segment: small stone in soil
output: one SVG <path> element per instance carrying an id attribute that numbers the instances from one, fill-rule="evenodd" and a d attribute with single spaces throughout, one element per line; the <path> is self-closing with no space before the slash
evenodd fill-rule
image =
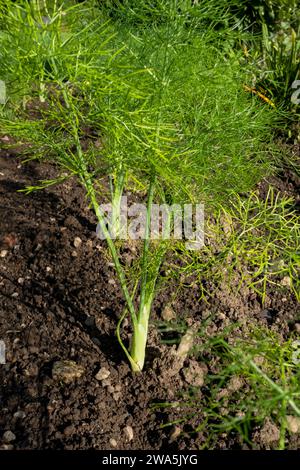
<path id="1" fill-rule="evenodd" d="M 98 372 L 95 377 L 97 381 L 98 380 L 101 381 L 107 379 L 110 375 L 110 371 L 104 367 L 102 367 Z"/>
<path id="2" fill-rule="evenodd" d="M 20 410 L 16 412 L 15 412 L 13 416 L 16 419 L 24 419 L 26 417 L 26 413 L 24 411 Z"/>
<path id="3" fill-rule="evenodd" d="M 81 246 L 82 242 L 81 238 L 77 237 L 75 237 L 74 242 L 74 244 L 73 242 L 75 248 L 79 248 Z"/>
<path id="4" fill-rule="evenodd" d="M 182 432 L 180 427 L 176 426 L 175 426 L 172 431 L 171 435 L 170 436 L 169 443 L 170 443 L 174 442 L 181 433 Z"/>
<path id="5" fill-rule="evenodd" d="M 167 305 L 166 305 L 163 310 L 162 313 L 162 319 L 166 321 L 170 321 L 176 318 L 176 315 L 174 311 L 171 306 Z"/>
<path id="6" fill-rule="evenodd" d="M 288 416 L 286 417 L 287 421 L 287 427 L 291 433 L 299 433 L 300 431 L 300 417 L 292 416 Z"/>
<path id="7" fill-rule="evenodd" d="M 292 281 L 290 277 L 289 276 L 285 276 L 280 282 L 282 286 L 289 287 L 291 287 L 292 283 Z"/>
<path id="8" fill-rule="evenodd" d="M 128 441 L 131 442 L 129 441 L 133 440 L 134 435 L 133 430 L 131 426 L 127 426 L 124 428 L 124 432 Z"/>
<path id="9" fill-rule="evenodd" d="M 6 250 L 1 250 L 0 255 L 1 258 L 3 258 L 7 255 L 8 251 Z"/>
<path id="10" fill-rule="evenodd" d="M 2 444 L 4 445 L 0 446 L 0 450 L 13 450 L 13 445 L 9 444 Z"/>
<path id="11" fill-rule="evenodd" d="M 67 360 L 57 361 L 53 364 L 52 375 L 53 379 L 58 381 L 62 381 L 66 383 L 70 383 L 76 379 L 82 376 L 84 372 L 84 368 L 73 361 Z"/>
<path id="12" fill-rule="evenodd" d="M 114 447 L 117 447 L 117 441 L 115 439 L 111 438 L 109 441 L 109 443 L 112 447 L 116 448 Z"/>
<path id="13" fill-rule="evenodd" d="M 9 431 L 4 432 L 3 437 L 3 442 L 6 443 L 10 443 L 16 440 L 16 436 L 15 435 L 12 431 L 8 430 Z"/>
<path id="14" fill-rule="evenodd" d="M 218 319 L 221 319 L 219 320 L 224 321 L 226 318 L 226 316 L 223 312 L 219 312 L 218 315 Z"/>

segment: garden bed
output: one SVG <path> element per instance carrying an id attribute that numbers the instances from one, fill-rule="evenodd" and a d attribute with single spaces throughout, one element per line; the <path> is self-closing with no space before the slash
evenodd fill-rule
<path id="1" fill-rule="evenodd" d="M 300 449 L 300 345 L 299 92 L 300 17 L 296 0 L 278 2 L 220 1 L 106 0 L 4 1 L 0 14 L 0 446 L 1 450 L 38 449 L 154 450 L 251 449 Z M 129 212 L 123 217 L 123 195 L 130 204 L 135 203 L 133 221 Z M 196 206 L 198 215 L 204 206 L 205 225 L 190 213 Z M 103 204 L 110 204 L 110 221 Z"/>
<path id="2" fill-rule="evenodd" d="M 23 166 L 17 155 L 2 151 L 1 156 L 0 196 L 1 215 L 0 320 L 0 338 L 5 341 L 7 364 L 1 366 L 1 408 L 0 427 L 3 432 L 11 431 L 16 439 L 8 443 L 2 440 L 2 448 L 31 449 L 197 449 L 203 442 L 203 434 L 189 434 L 199 417 L 181 427 L 181 435 L 176 437 L 176 428 L 160 426 L 183 416 L 182 408 L 152 409 L 153 404 L 160 402 L 176 402 L 180 394 L 190 388 L 183 373 L 168 374 L 168 357 L 171 346 L 162 344 L 154 326 L 150 330 L 147 355 L 147 362 L 143 374 L 133 375 L 115 336 L 115 327 L 122 310 L 123 302 L 105 246 L 95 235 L 96 219 L 89 207 L 83 190 L 74 180 L 26 197 L 17 191 L 42 179 L 55 176 L 56 168 L 47 164 L 31 163 Z M 259 297 L 247 290 L 237 293 L 232 285 L 222 286 L 207 300 L 199 300 L 199 288 L 181 289 L 173 306 L 178 316 L 188 317 L 190 325 L 200 325 L 210 312 L 213 318 L 208 333 L 215 336 L 229 322 L 242 322 L 246 329 L 252 325 L 262 325 L 279 332 L 283 337 L 300 326 L 295 325 L 300 318 L 299 305 L 290 292 L 276 288 L 269 290 L 266 306 L 262 306 Z M 153 311 L 153 321 L 161 320 L 162 311 L 172 297 L 173 286 L 169 285 L 156 300 Z M 265 428 L 260 435 L 258 428 L 253 428 L 256 448 L 269 448 L 276 445 Z M 218 448 L 248 448 L 236 437 L 225 434 L 218 442 Z M 75 361 L 68 380 L 56 369 L 67 365 L 58 361 Z M 295 187 L 288 181 L 276 180 L 281 190 L 294 191 Z M 105 381 L 96 379 L 97 372 L 104 368 Z M 296 448 L 300 441 L 292 437 L 289 446 Z M 277 434 L 271 424 L 269 432 Z M 201 399 L 198 406 L 201 413 Z M 185 366 L 190 366 L 187 358 Z"/>

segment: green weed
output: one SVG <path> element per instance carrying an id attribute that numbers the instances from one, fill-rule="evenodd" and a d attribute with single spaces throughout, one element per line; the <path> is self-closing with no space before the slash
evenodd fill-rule
<path id="1" fill-rule="evenodd" d="M 299 217 L 294 207 L 296 202 L 291 198 L 280 194 L 270 187 L 263 200 L 255 191 L 246 197 L 237 196 L 231 200 L 231 207 L 221 207 L 215 218 L 207 219 L 206 231 L 207 235 L 205 247 L 199 253 L 187 252 L 181 244 L 181 258 L 186 262 L 182 270 L 187 276 L 196 276 L 201 287 L 204 280 L 208 279 L 218 285 L 223 281 L 229 284 L 239 278 L 237 289 L 246 286 L 259 295 L 264 303 L 268 291 L 273 285 L 280 289 L 291 289 L 299 300 L 300 296 L 299 274 L 300 264 L 300 244 L 300 228 Z"/>
<path id="2" fill-rule="evenodd" d="M 298 384 L 300 378 L 299 357 L 299 346 L 294 337 L 284 342 L 277 333 L 258 328 L 242 337 L 238 327 L 232 327 L 227 331 L 208 337 L 204 326 L 199 334 L 203 344 L 195 348 L 194 353 L 200 362 L 207 365 L 208 371 L 201 391 L 196 388 L 191 388 L 190 392 L 182 396 L 176 404 L 181 409 L 181 419 L 175 422 L 182 428 L 189 423 L 193 430 L 192 434 L 197 434 L 202 442 L 201 449 L 213 449 L 220 448 L 222 441 L 236 437 L 235 446 L 242 447 L 246 444 L 249 448 L 270 447 L 280 449 L 286 448 L 288 435 L 291 431 L 291 426 L 298 424 L 300 429 L 300 397 Z M 264 436 L 263 429 L 272 426 L 270 440 Z M 166 408 L 176 405 L 164 403 L 156 406 Z M 176 423 L 172 422 L 168 426 Z"/>

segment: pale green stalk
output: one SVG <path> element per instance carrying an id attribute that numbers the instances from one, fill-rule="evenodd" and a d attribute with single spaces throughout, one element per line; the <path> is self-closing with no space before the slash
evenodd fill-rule
<path id="1" fill-rule="evenodd" d="M 134 330 L 131 349 L 131 356 L 133 360 L 133 372 L 139 372 L 142 370 L 144 365 L 146 345 L 148 333 L 148 327 L 151 308 L 154 292 L 147 290 L 147 282 L 149 263 L 148 254 L 149 256 L 150 235 L 151 214 L 154 194 L 155 178 L 152 178 L 150 182 L 148 193 L 147 209 L 143 255 L 142 264 L 142 275 L 140 297 L 140 306 L 137 320 L 137 324 Z"/>
<path id="2" fill-rule="evenodd" d="M 150 237 L 151 215 L 156 182 L 156 178 L 153 174 L 150 178 L 147 199 L 147 210 L 145 230 L 145 236 L 143 248 L 141 285 L 140 292 L 140 301 L 137 326 L 134 329 L 131 348 L 131 356 L 134 364 L 133 371 L 138 372 L 142 371 L 144 365 L 150 315 L 155 293 L 156 283 L 163 256 L 159 256 L 158 259 L 154 259 L 154 270 L 149 277 L 149 267 Z M 169 44 L 165 44 L 163 70 L 163 78 L 161 83 L 161 87 L 159 91 L 159 109 L 157 114 L 155 144 L 159 146 L 160 131 L 162 108 L 162 102 L 163 88 L 165 85 L 168 51 Z"/>
<path id="3" fill-rule="evenodd" d="M 114 180 L 114 185 L 111 177 L 110 180 L 111 192 L 112 208 L 111 227 L 114 238 L 123 237 L 122 229 L 121 224 L 121 206 L 123 193 L 126 174 L 124 167 L 121 167 L 116 176 Z"/>
<path id="4" fill-rule="evenodd" d="M 122 267 L 120 263 L 118 254 L 114 243 L 108 230 L 106 226 L 105 219 L 100 207 L 97 201 L 95 190 L 90 178 L 87 174 L 82 177 L 82 182 L 86 189 L 96 215 L 103 233 L 107 242 L 109 249 L 113 259 L 114 264 L 121 286 L 131 317 L 133 324 L 134 329 L 137 324 L 137 319 L 135 309 L 127 285 L 127 281 Z"/>

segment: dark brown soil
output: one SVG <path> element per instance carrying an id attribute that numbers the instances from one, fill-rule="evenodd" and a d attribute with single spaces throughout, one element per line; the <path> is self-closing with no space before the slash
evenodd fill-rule
<path id="1" fill-rule="evenodd" d="M 96 221 L 82 190 L 74 180 L 27 196 L 16 191 L 39 181 L 56 175 L 54 166 L 37 163 L 22 165 L 17 157 L 2 151 L 0 157 L 0 339 L 6 343 L 6 365 L 0 365 L 1 388 L 0 393 L 0 441 L 6 431 L 11 431 L 16 438 L 9 443 L 2 441 L 2 448 L 31 449 L 197 449 L 198 437 L 187 434 L 170 438 L 174 429 L 160 425 L 180 417 L 180 410 L 153 410 L 151 404 L 176 400 L 178 394 L 189 387 L 180 371 L 175 375 L 168 373 L 166 358 L 171 347 L 161 345 L 155 327 L 151 328 L 148 351 L 148 361 L 143 374 L 133 376 L 116 339 L 115 328 L 124 304 L 105 245 L 95 237 Z M 272 314 L 271 322 L 257 297 L 246 290 L 235 294 L 230 286 L 221 286 L 209 302 L 199 300 L 199 288 L 181 290 L 176 300 L 175 310 L 189 316 L 191 324 L 200 324 L 208 312 L 216 318 L 210 328 L 211 335 L 228 323 L 242 320 L 245 324 L 258 322 L 287 333 L 300 317 L 299 307 L 290 292 L 271 291 L 267 301 L 267 308 Z M 154 305 L 154 319 L 159 319 L 162 310 L 172 298 L 173 286 L 164 289 Z M 52 371 L 69 364 L 61 361 L 72 361 L 69 380 Z M 94 377 L 102 367 L 110 373 L 105 382 Z M 220 448 L 238 447 L 236 440 L 220 442 Z M 79 247 L 75 240 L 76 236 L 80 238 Z"/>

